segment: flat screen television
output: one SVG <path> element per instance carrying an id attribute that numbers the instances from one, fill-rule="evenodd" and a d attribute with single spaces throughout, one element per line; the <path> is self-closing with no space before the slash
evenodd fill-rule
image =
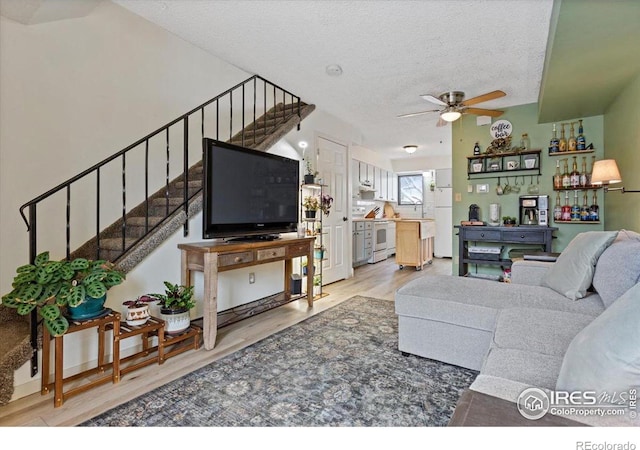
<path id="1" fill-rule="evenodd" d="M 299 195 L 300 163 L 296 160 L 223 142 L 204 137 L 203 180 L 203 239 L 230 238 L 249 240 L 273 239 L 278 237 L 280 233 L 295 232 L 299 218 Z"/>

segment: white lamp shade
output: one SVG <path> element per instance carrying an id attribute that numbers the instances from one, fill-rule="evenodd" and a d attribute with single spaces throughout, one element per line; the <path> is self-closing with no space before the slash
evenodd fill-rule
<path id="1" fill-rule="evenodd" d="M 616 163 L 612 158 L 607 160 L 601 160 L 595 162 L 592 170 L 591 185 L 606 185 L 614 183 L 621 183 L 621 176 Z"/>
<path id="2" fill-rule="evenodd" d="M 412 154 L 417 150 L 417 146 L 413 145 L 406 145 L 408 146 L 404 146 L 404 149 L 407 153 Z"/>
<path id="3" fill-rule="evenodd" d="M 452 122 L 456 120 L 461 117 L 461 113 L 457 111 L 446 111 L 441 113 L 440 117 L 444 120 L 448 122 Z"/>

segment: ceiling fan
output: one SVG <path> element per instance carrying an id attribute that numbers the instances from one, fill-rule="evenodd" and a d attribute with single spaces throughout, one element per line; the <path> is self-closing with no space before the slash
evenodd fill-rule
<path id="1" fill-rule="evenodd" d="M 503 111 L 478 108 L 472 108 L 469 106 L 506 96 L 502 90 L 496 90 L 466 100 L 464 99 L 465 93 L 460 91 L 448 91 L 436 97 L 430 94 L 420 95 L 424 99 L 443 108 L 398 115 L 399 118 L 410 117 L 435 112 L 440 112 L 440 117 L 437 126 L 443 126 L 448 122 L 452 122 L 460 118 L 462 114 L 471 114 L 498 117 L 503 114 Z"/>

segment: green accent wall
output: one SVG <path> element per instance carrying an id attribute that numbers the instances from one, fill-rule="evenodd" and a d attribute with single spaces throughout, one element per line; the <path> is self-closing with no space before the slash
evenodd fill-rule
<path id="1" fill-rule="evenodd" d="M 623 91 L 614 101 L 604 114 L 605 134 L 605 158 L 616 160 L 623 182 L 610 187 L 622 186 L 630 190 L 640 190 L 640 75 L 638 75 Z M 605 202 L 608 213 L 604 224 L 606 230 L 615 230 L 624 229 L 640 231 L 640 193 L 622 193 L 618 191 L 611 191 L 606 194 Z"/>
<path id="2" fill-rule="evenodd" d="M 462 118 L 452 124 L 453 214 L 453 225 L 459 224 L 463 220 L 468 220 L 469 205 L 476 204 L 480 207 L 480 220 L 487 222 L 489 218 L 489 206 L 492 202 L 501 204 L 501 216 L 519 216 L 519 195 L 527 195 L 527 188 L 531 181 L 530 175 L 526 175 L 520 193 L 498 196 L 496 193 L 497 179 L 467 179 L 467 156 L 473 155 L 474 142 L 479 142 L 482 153 L 492 141 L 489 125 L 477 126 L 476 116 L 463 114 Z M 500 118 L 510 121 L 513 127 L 512 146 L 519 145 L 521 134 L 528 133 L 532 149 L 541 149 L 541 172 L 539 190 L 539 195 L 549 195 L 551 214 L 555 204 L 556 193 L 553 189 L 553 177 L 558 160 L 563 167 L 562 158 L 569 157 L 569 170 L 573 162 L 572 155 L 549 156 L 548 148 L 552 133 L 552 123 L 538 123 L 538 105 L 536 103 L 508 108 Z M 587 156 L 587 169 L 591 168 L 592 154 L 599 160 L 604 158 L 604 116 L 570 118 L 566 122 L 576 122 L 582 118 L 587 145 L 593 143 L 596 152 L 577 156 L 578 170 L 582 169 L 582 156 Z M 601 188 L 597 194 L 601 215 L 600 224 L 555 224 L 551 215 L 550 225 L 558 228 L 552 250 L 560 253 L 579 232 L 603 230 L 606 216 L 603 205 L 603 193 Z M 458 240 L 454 233 L 453 248 L 453 273 L 458 274 Z M 476 184 L 489 184 L 489 193 L 483 194 L 476 192 Z M 495 273 L 490 266 L 478 266 L 478 272 Z M 515 184 L 514 176 L 509 176 L 510 185 Z M 588 194 L 589 204 L 594 192 L 590 190 Z M 467 189 L 470 184 L 473 188 L 473 193 L 468 193 Z M 582 205 L 582 191 L 579 191 L 579 201 Z M 569 127 L 566 127 L 565 137 L 569 137 Z M 457 192 L 460 196 L 462 201 L 455 201 Z M 573 202 L 573 191 L 570 191 L 570 203 Z M 522 176 L 518 176 L 518 184 L 522 184 Z M 502 176 L 501 181 L 504 186 L 506 177 Z M 561 128 L 558 123 L 557 128 L 559 137 Z M 565 200 L 561 192 L 561 203 Z M 574 132 L 577 134 L 577 124 Z M 534 175 L 533 183 L 537 181 Z"/>

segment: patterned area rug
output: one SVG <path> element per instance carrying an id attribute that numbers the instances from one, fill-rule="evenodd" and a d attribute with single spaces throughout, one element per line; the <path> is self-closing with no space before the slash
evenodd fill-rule
<path id="1" fill-rule="evenodd" d="M 112 426 L 296 427 L 300 426 L 401 427 L 446 426 L 461 394 L 475 379 L 477 372 L 415 356 L 404 356 L 398 351 L 397 322 L 393 302 L 356 296 L 332 308 L 126 403 L 80 425 L 97 427 Z"/>

